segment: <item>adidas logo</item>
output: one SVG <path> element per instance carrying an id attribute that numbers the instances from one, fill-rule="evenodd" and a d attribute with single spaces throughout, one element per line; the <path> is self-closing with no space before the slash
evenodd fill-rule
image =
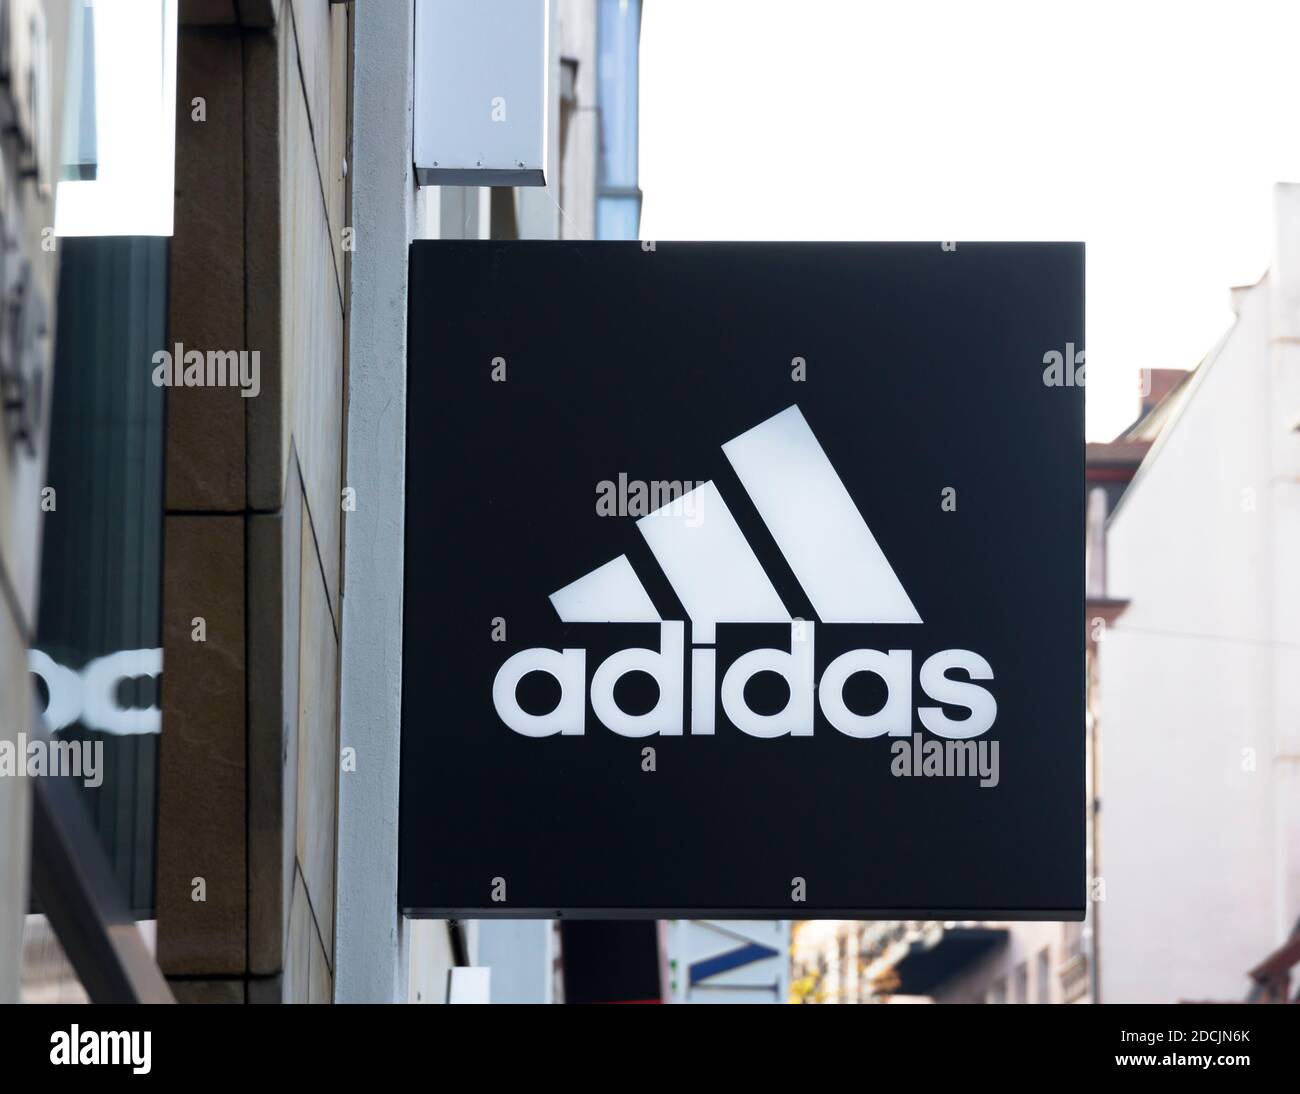
<path id="1" fill-rule="evenodd" d="M 637 527 L 687 613 L 692 625 L 690 735 L 714 735 L 717 701 L 733 726 L 753 737 L 808 736 L 814 732 L 815 700 L 832 727 L 852 738 L 907 737 L 912 733 L 913 650 L 852 649 L 837 656 L 815 680 L 815 622 L 792 618 L 713 481 L 692 490 L 692 505 L 668 504 L 637 520 Z M 564 623 L 658 623 L 660 649 L 632 648 L 613 653 L 595 669 L 587 690 L 587 650 L 534 648 L 515 653 L 498 669 L 492 689 L 496 712 L 508 728 L 528 737 L 584 734 L 587 694 L 598 721 L 619 736 L 684 735 L 685 622 L 662 619 L 625 554 L 619 556 L 550 595 L 552 605 Z M 796 404 L 722 445 L 723 451 L 813 607 L 820 624 L 922 624 L 922 620 L 826 454 Z M 916 717 L 931 734 L 955 740 L 980 736 L 993 725 L 998 707 L 992 693 L 975 681 L 991 681 L 994 673 L 985 658 L 967 649 L 947 649 L 926 657 L 917 674 L 920 689 L 936 705 L 916 707 Z M 790 649 L 758 648 L 740 655 L 725 672 L 718 695 L 715 643 L 718 623 L 787 624 L 791 629 Z M 750 679 L 765 671 L 783 676 L 790 694 L 784 709 L 771 715 L 752 711 L 744 694 Z M 517 699 L 517 686 L 527 675 L 540 672 L 552 676 L 562 688 L 559 703 L 544 715 L 523 710 Z M 869 715 L 853 712 L 843 698 L 848 679 L 863 671 L 881 676 L 888 691 L 883 707 Z M 628 672 L 647 673 L 660 691 L 654 708 L 630 715 L 614 699 L 615 684 Z M 951 718 L 943 706 L 966 708 L 966 718 Z"/>

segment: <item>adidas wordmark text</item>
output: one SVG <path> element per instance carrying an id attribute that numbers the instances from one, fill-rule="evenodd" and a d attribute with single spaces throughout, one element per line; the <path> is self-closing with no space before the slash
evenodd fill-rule
<path id="1" fill-rule="evenodd" d="M 816 679 L 816 623 L 793 619 L 714 483 L 706 480 L 690 492 L 690 505 L 668 504 L 639 519 L 636 525 L 690 618 L 692 631 L 689 733 L 694 736 L 714 735 L 716 700 L 732 724 L 753 737 L 809 736 L 814 732 L 815 703 L 835 730 L 853 738 L 906 737 L 912 733 L 914 655 L 912 649 L 852 649 L 834 658 Z M 923 621 L 798 407 L 792 406 L 721 447 L 821 621 L 820 626 L 844 624 L 919 624 Z M 660 649 L 630 648 L 611 654 L 590 674 L 590 701 L 598 721 L 617 734 L 630 737 L 685 734 L 685 624 L 662 618 L 626 556 L 621 555 L 550 595 L 551 603 L 564 623 L 658 623 Z M 492 692 L 497 714 L 511 730 L 530 737 L 583 735 L 588 692 L 587 651 L 581 648 L 532 648 L 515 653 L 497 671 Z M 998 707 L 993 694 L 976 681 L 992 681 L 994 672 L 984 657 L 967 649 L 946 649 L 924 658 L 915 679 L 932 704 L 915 708 L 921 726 L 940 737 L 960 740 L 982 735 L 994 724 Z M 760 648 L 743 653 L 727 669 L 718 688 L 714 643 L 719 623 L 779 623 L 791 626 L 790 649 Z M 622 711 L 613 695 L 618 680 L 633 671 L 653 677 L 660 693 L 653 709 L 639 715 Z M 790 691 L 784 710 L 771 714 L 755 713 L 745 699 L 745 687 L 756 674 L 780 674 Z M 550 674 L 561 686 L 559 703 L 544 715 L 526 712 L 516 699 L 519 682 L 532 673 Z M 877 674 L 887 687 L 885 704 L 872 714 L 856 714 L 843 699 L 846 681 L 861 672 Z M 943 706 L 966 708 L 965 718 L 950 718 Z"/>

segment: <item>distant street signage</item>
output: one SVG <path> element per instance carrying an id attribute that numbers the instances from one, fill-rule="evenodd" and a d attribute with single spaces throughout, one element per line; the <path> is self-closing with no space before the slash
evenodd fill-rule
<path id="1" fill-rule="evenodd" d="M 692 244 L 415 242 L 411 249 L 399 904 L 410 915 L 761 917 L 1080 918 L 1084 908 L 1083 247 L 1072 244 Z"/>
<path id="2" fill-rule="evenodd" d="M 780 920 L 754 921 L 678 920 L 670 922 L 669 936 L 672 1000 L 683 1003 L 785 1003 L 789 994 L 789 980 L 791 933 L 789 922 Z"/>

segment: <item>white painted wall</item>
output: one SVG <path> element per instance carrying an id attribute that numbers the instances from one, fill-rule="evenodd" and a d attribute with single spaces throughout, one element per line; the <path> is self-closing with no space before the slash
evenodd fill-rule
<path id="1" fill-rule="evenodd" d="M 1296 927 L 1295 918 L 1300 912 L 1300 185 L 1279 185 L 1275 190 L 1277 230 L 1270 285 L 1272 300 L 1270 391 L 1272 466 L 1270 489 L 1274 520 L 1273 574 L 1274 578 L 1273 651 L 1274 748 L 1272 760 L 1274 823 L 1274 932 L 1282 936 Z"/>
<path id="2" fill-rule="evenodd" d="M 1263 283 L 1235 294 L 1239 319 L 1215 354 L 1201 365 L 1183 414 L 1162 435 L 1112 518 L 1108 538 L 1111 595 L 1132 601 L 1100 646 L 1101 858 L 1106 895 L 1101 920 L 1101 997 L 1106 1002 L 1242 998 L 1250 986 L 1245 972 L 1283 940 L 1300 911 L 1296 875 L 1300 842 L 1295 800 L 1300 677 L 1300 436 L 1287 427 L 1300 413 L 1300 378 L 1294 344 L 1274 344 L 1275 333 L 1300 328 L 1299 204 L 1293 187 L 1278 190 L 1280 258 Z"/>

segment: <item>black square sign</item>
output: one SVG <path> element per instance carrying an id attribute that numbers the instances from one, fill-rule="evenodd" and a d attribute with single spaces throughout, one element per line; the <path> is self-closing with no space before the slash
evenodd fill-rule
<path id="1" fill-rule="evenodd" d="M 1080 918 L 1084 909 L 1083 246 L 1075 244 L 761 244 L 415 242 L 410 268 L 399 904 L 411 915 L 963 918 Z"/>

